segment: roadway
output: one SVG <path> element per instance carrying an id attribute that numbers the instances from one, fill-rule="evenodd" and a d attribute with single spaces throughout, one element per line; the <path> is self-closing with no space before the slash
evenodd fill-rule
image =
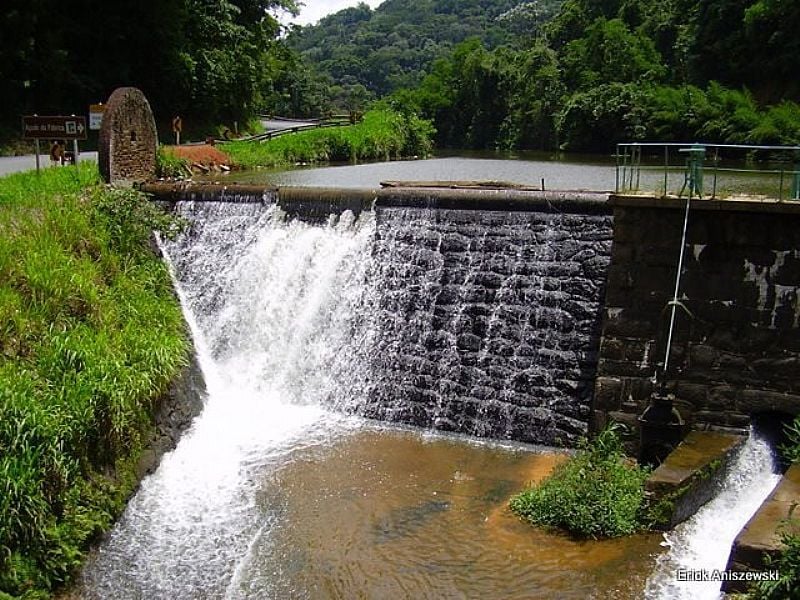
<path id="1" fill-rule="evenodd" d="M 35 155 L 23 155 L 25 156 L 4 157 L 0 157 L 0 177 L 13 173 L 22 171 L 33 170 L 36 166 Z M 92 152 L 82 152 L 78 160 L 89 160 L 97 162 L 97 151 Z M 45 153 L 40 156 L 40 163 L 42 168 L 50 168 L 49 154 Z"/>

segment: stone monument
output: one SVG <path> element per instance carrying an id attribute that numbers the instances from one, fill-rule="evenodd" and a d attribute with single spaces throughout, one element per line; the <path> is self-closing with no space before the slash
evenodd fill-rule
<path id="1" fill-rule="evenodd" d="M 148 100 L 139 89 L 132 87 L 122 87 L 115 90 L 108 99 L 104 113 L 99 137 L 98 158 L 100 173 L 106 182 L 117 185 L 127 185 L 153 179 L 156 172 L 156 159 L 157 133 L 154 118 Z"/>

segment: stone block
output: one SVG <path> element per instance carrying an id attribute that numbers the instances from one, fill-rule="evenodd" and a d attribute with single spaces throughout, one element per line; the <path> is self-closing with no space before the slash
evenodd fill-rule
<path id="1" fill-rule="evenodd" d="M 98 161 L 100 173 L 105 181 L 112 184 L 128 185 L 153 179 L 156 171 L 156 159 L 157 133 L 154 118 L 148 101 L 141 91 L 132 87 L 123 87 L 115 89 L 106 103 L 99 137 L 98 154 Z"/>
<path id="2" fill-rule="evenodd" d="M 717 493 L 717 488 L 735 452 L 744 443 L 745 437 L 709 432 L 692 431 L 651 475 L 646 482 L 645 488 L 648 494 L 648 510 L 655 527 L 669 529 L 682 522 L 691 516 Z"/>
<path id="3" fill-rule="evenodd" d="M 614 410 L 618 410 L 621 406 L 623 385 L 621 379 L 612 377 L 598 377 L 595 383 L 594 400 L 595 408 L 607 411 Z"/>
<path id="4" fill-rule="evenodd" d="M 800 495 L 800 465 L 792 465 L 772 492 L 735 538 L 730 552 L 727 569 L 734 571 L 762 571 L 767 568 L 765 560 L 767 557 L 776 558 L 784 547 L 781 538 L 783 533 L 800 534 L 800 530 L 795 519 L 797 506 Z M 724 582 L 722 588 L 726 592 L 747 592 L 747 582 Z"/>
<path id="5" fill-rule="evenodd" d="M 740 391 L 734 404 L 735 409 L 741 413 L 752 414 L 766 412 L 779 412 L 794 415 L 800 414 L 800 395 L 773 391 L 769 390 L 747 389 Z"/>

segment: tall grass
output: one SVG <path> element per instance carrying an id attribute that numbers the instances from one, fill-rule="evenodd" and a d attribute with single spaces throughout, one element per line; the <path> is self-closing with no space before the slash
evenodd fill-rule
<path id="1" fill-rule="evenodd" d="M 234 142 L 225 144 L 222 148 L 238 165 L 246 167 L 271 167 L 302 162 L 353 161 L 369 159 L 387 159 L 411 156 L 426 156 L 432 149 L 433 128 L 431 124 L 411 114 L 406 115 L 387 109 L 376 109 L 366 113 L 360 123 L 350 126 L 310 130 L 286 135 L 264 142 Z"/>
<path id="2" fill-rule="evenodd" d="M 134 485 L 133 466 L 152 422 L 153 410 L 179 368 L 185 363 L 188 348 L 180 308 L 172 292 L 166 268 L 148 247 L 151 228 L 172 228 L 174 224 L 136 192 L 112 190 L 100 185 L 95 165 L 85 164 L 77 168 L 54 168 L 0 178 L 0 597 L 47 598 L 53 589 L 68 581 L 90 541 L 110 525 Z"/>

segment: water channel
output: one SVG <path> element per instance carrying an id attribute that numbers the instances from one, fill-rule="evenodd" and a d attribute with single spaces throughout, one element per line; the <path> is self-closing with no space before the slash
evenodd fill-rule
<path id="1" fill-rule="evenodd" d="M 143 483 L 119 522 L 92 555 L 76 593 L 86 599 L 303 598 L 717 598 L 717 590 L 673 590 L 669 584 L 672 569 L 705 545 L 722 569 L 731 539 L 755 508 L 752 500 L 741 510 L 735 499 L 694 524 L 699 533 L 677 534 L 666 541 L 660 534 L 643 534 L 611 541 L 578 541 L 521 524 L 507 509 L 509 496 L 546 475 L 567 454 L 553 448 L 457 435 L 382 423 L 357 416 L 376 374 L 369 367 L 370 353 L 376 346 L 373 310 L 377 306 L 373 244 L 377 227 L 374 213 L 366 212 L 356 219 L 346 214 L 323 226 L 285 220 L 277 210 L 262 206 L 182 203 L 178 209 L 193 225 L 179 240 L 163 243 L 194 338 L 208 388 L 204 409 L 178 446 Z M 381 179 L 506 179 L 530 184 L 542 176 L 528 164 L 500 164 L 498 170 L 479 158 L 464 172 L 456 159 L 309 169 L 269 175 L 274 183 L 339 185 L 346 180 L 374 186 Z M 773 484 L 770 456 L 762 441 L 752 441 L 762 452 L 747 456 L 748 479 L 728 483 L 733 491 L 758 488 L 762 498 Z M 720 522 L 719 511 L 737 515 L 724 531 L 703 532 L 703 522 Z M 609 166 L 597 166 L 597 172 L 581 167 L 587 178 L 608 176 Z M 563 175 L 557 166 L 545 176 L 554 183 Z"/>

